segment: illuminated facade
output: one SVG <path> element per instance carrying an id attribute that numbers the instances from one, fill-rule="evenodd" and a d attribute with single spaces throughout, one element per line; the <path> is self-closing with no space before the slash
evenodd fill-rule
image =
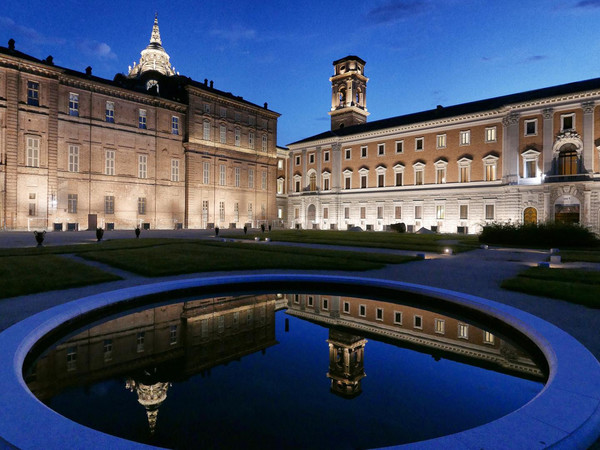
<path id="1" fill-rule="evenodd" d="M 287 179 L 289 193 L 288 214 L 290 227 L 300 228 L 345 229 L 353 225 L 372 230 L 386 230 L 390 224 L 405 222 L 409 231 L 416 231 L 423 227 L 440 232 L 476 233 L 487 222 L 526 222 L 561 221 L 578 222 L 600 233 L 600 78 L 447 107 L 439 105 L 436 109 L 367 123 L 365 62 L 355 55 L 334 61 L 334 73 L 332 77 L 331 130 L 299 141 L 289 145 L 289 168 Z"/>
<path id="2" fill-rule="evenodd" d="M 197 82 L 176 72 L 162 44 L 156 17 L 149 45 L 142 51 L 140 61 L 129 68 L 127 75 L 117 74 L 112 81 L 93 76 L 89 66 L 84 73 L 53 65 L 52 57 L 40 60 L 16 50 L 14 40 L 0 50 L 0 229 L 55 229 L 133 228 L 137 226 L 163 229 L 255 226 L 276 223 L 277 121 L 279 114 L 229 93 L 215 89 L 212 81 Z"/>

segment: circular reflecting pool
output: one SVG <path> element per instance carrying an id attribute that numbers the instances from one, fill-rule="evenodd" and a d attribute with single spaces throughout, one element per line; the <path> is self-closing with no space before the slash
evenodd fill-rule
<path id="1" fill-rule="evenodd" d="M 281 293 L 247 292 L 193 296 L 150 303 L 140 300 L 136 309 L 124 312 L 110 311 L 108 318 L 87 317 L 88 324 L 76 323 L 35 347 L 26 361 L 23 374 L 31 391 L 50 408 L 78 423 L 122 438 L 164 447 L 250 448 L 371 448 L 407 443 L 454 433 L 492 421 L 519 408 L 542 390 L 547 372 L 543 359 L 529 341 L 506 327 L 460 311 L 441 311 L 435 301 L 415 295 L 400 299 L 381 293 L 312 291 L 307 287 Z"/>

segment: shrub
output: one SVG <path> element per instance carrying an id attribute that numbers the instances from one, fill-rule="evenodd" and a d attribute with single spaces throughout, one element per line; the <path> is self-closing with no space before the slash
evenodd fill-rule
<path id="1" fill-rule="evenodd" d="M 600 241 L 596 235 L 588 229 L 578 224 L 563 223 L 557 222 L 548 222 L 550 223 L 530 224 L 508 224 L 494 223 L 484 226 L 479 236 L 480 243 L 503 245 L 511 245 L 531 247 L 596 247 L 600 246 Z"/>
<path id="2" fill-rule="evenodd" d="M 405 223 L 394 223 L 396 224 L 391 224 L 390 227 L 393 231 L 395 231 L 399 233 L 405 233 L 406 231 L 406 227 Z"/>

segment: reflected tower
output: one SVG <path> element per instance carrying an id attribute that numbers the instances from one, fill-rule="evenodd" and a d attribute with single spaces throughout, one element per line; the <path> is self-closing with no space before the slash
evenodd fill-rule
<path id="1" fill-rule="evenodd" d="M 329 331 L 329 338 L 327 341 L 329 344 L 329 371 L 326 376 L 331 379 L 331 392 L 342 397 L 350 399 L 358 396 L 362 392 L 361 381 L 366 375 L 364 371 L 364 348 L 367 342 L 365 338 L 331 328 Z"/>
<path id="2" fill-rule="evenodd" d="M 129 378 L 126 383 L 126 388 L 137 393 L 138 397 L 138 401 L 146 410 L 149 426 L 150 434 L 154 434 L 157 422 L 158 409 L 165 400 L 167 396 L 167 391 L 171 384 L 170 382 L 158 382 L 151 384 L 145 384 L 138 382 L 131 378 Z"/>

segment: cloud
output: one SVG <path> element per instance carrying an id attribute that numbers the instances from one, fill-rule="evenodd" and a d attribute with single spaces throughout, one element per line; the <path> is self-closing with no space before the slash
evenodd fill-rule
<path id="1" fill-rule="evenodd" d="M 116 55 L 111 49 L 109 45 L 105 43 L 92 40 L 81 40 L 76 42 L 76 47 L 85 55 L 90 56 L 105 60 L 110 60 L 117 59 Z"/>
<path id="2" fill-rule="evenodd" d="M 366 14 L 366 18 L 369 22 L 377 24 L 390 23 L 408 18 L 420 13 L 428 9 L 429 5 L 425 0 L 391 0 L 386 3 L 371 9 Z"/>
<path id="3" fill-rule="evenodd" d="M 600 0 L 581 0 L 573 6 L 576 8 L 600 8 Z"/>
<path id="4" fill-rule="evenodd" d="M 227 40 L 231 43 L 237 43 L 241 41 L 252 41 L 257 39 L 257 35 L 256 30 L 239 26 L 234 26 L 228 29 L 214 29 L 209 32 L 210 35 L 218 38 Z"/>
<path id="5" fill-rule="evenodd" d="M 548 58 L 548 56 L 546 55 L 534 55 L 524 59 L 522 62 L 527 63 L 536 62 L 544 60 Z"/>
<path id="6" fill-rule="evenodd" d="M 14 34 L 17 41 L 20 37 L 33 44 L 35 44 L 65 45 L 66 40 L 61 38 L 46 36 L 32 28 L 17 24 L 11 19 L 0 15 L 0 26 L 11 31 Z"/>

